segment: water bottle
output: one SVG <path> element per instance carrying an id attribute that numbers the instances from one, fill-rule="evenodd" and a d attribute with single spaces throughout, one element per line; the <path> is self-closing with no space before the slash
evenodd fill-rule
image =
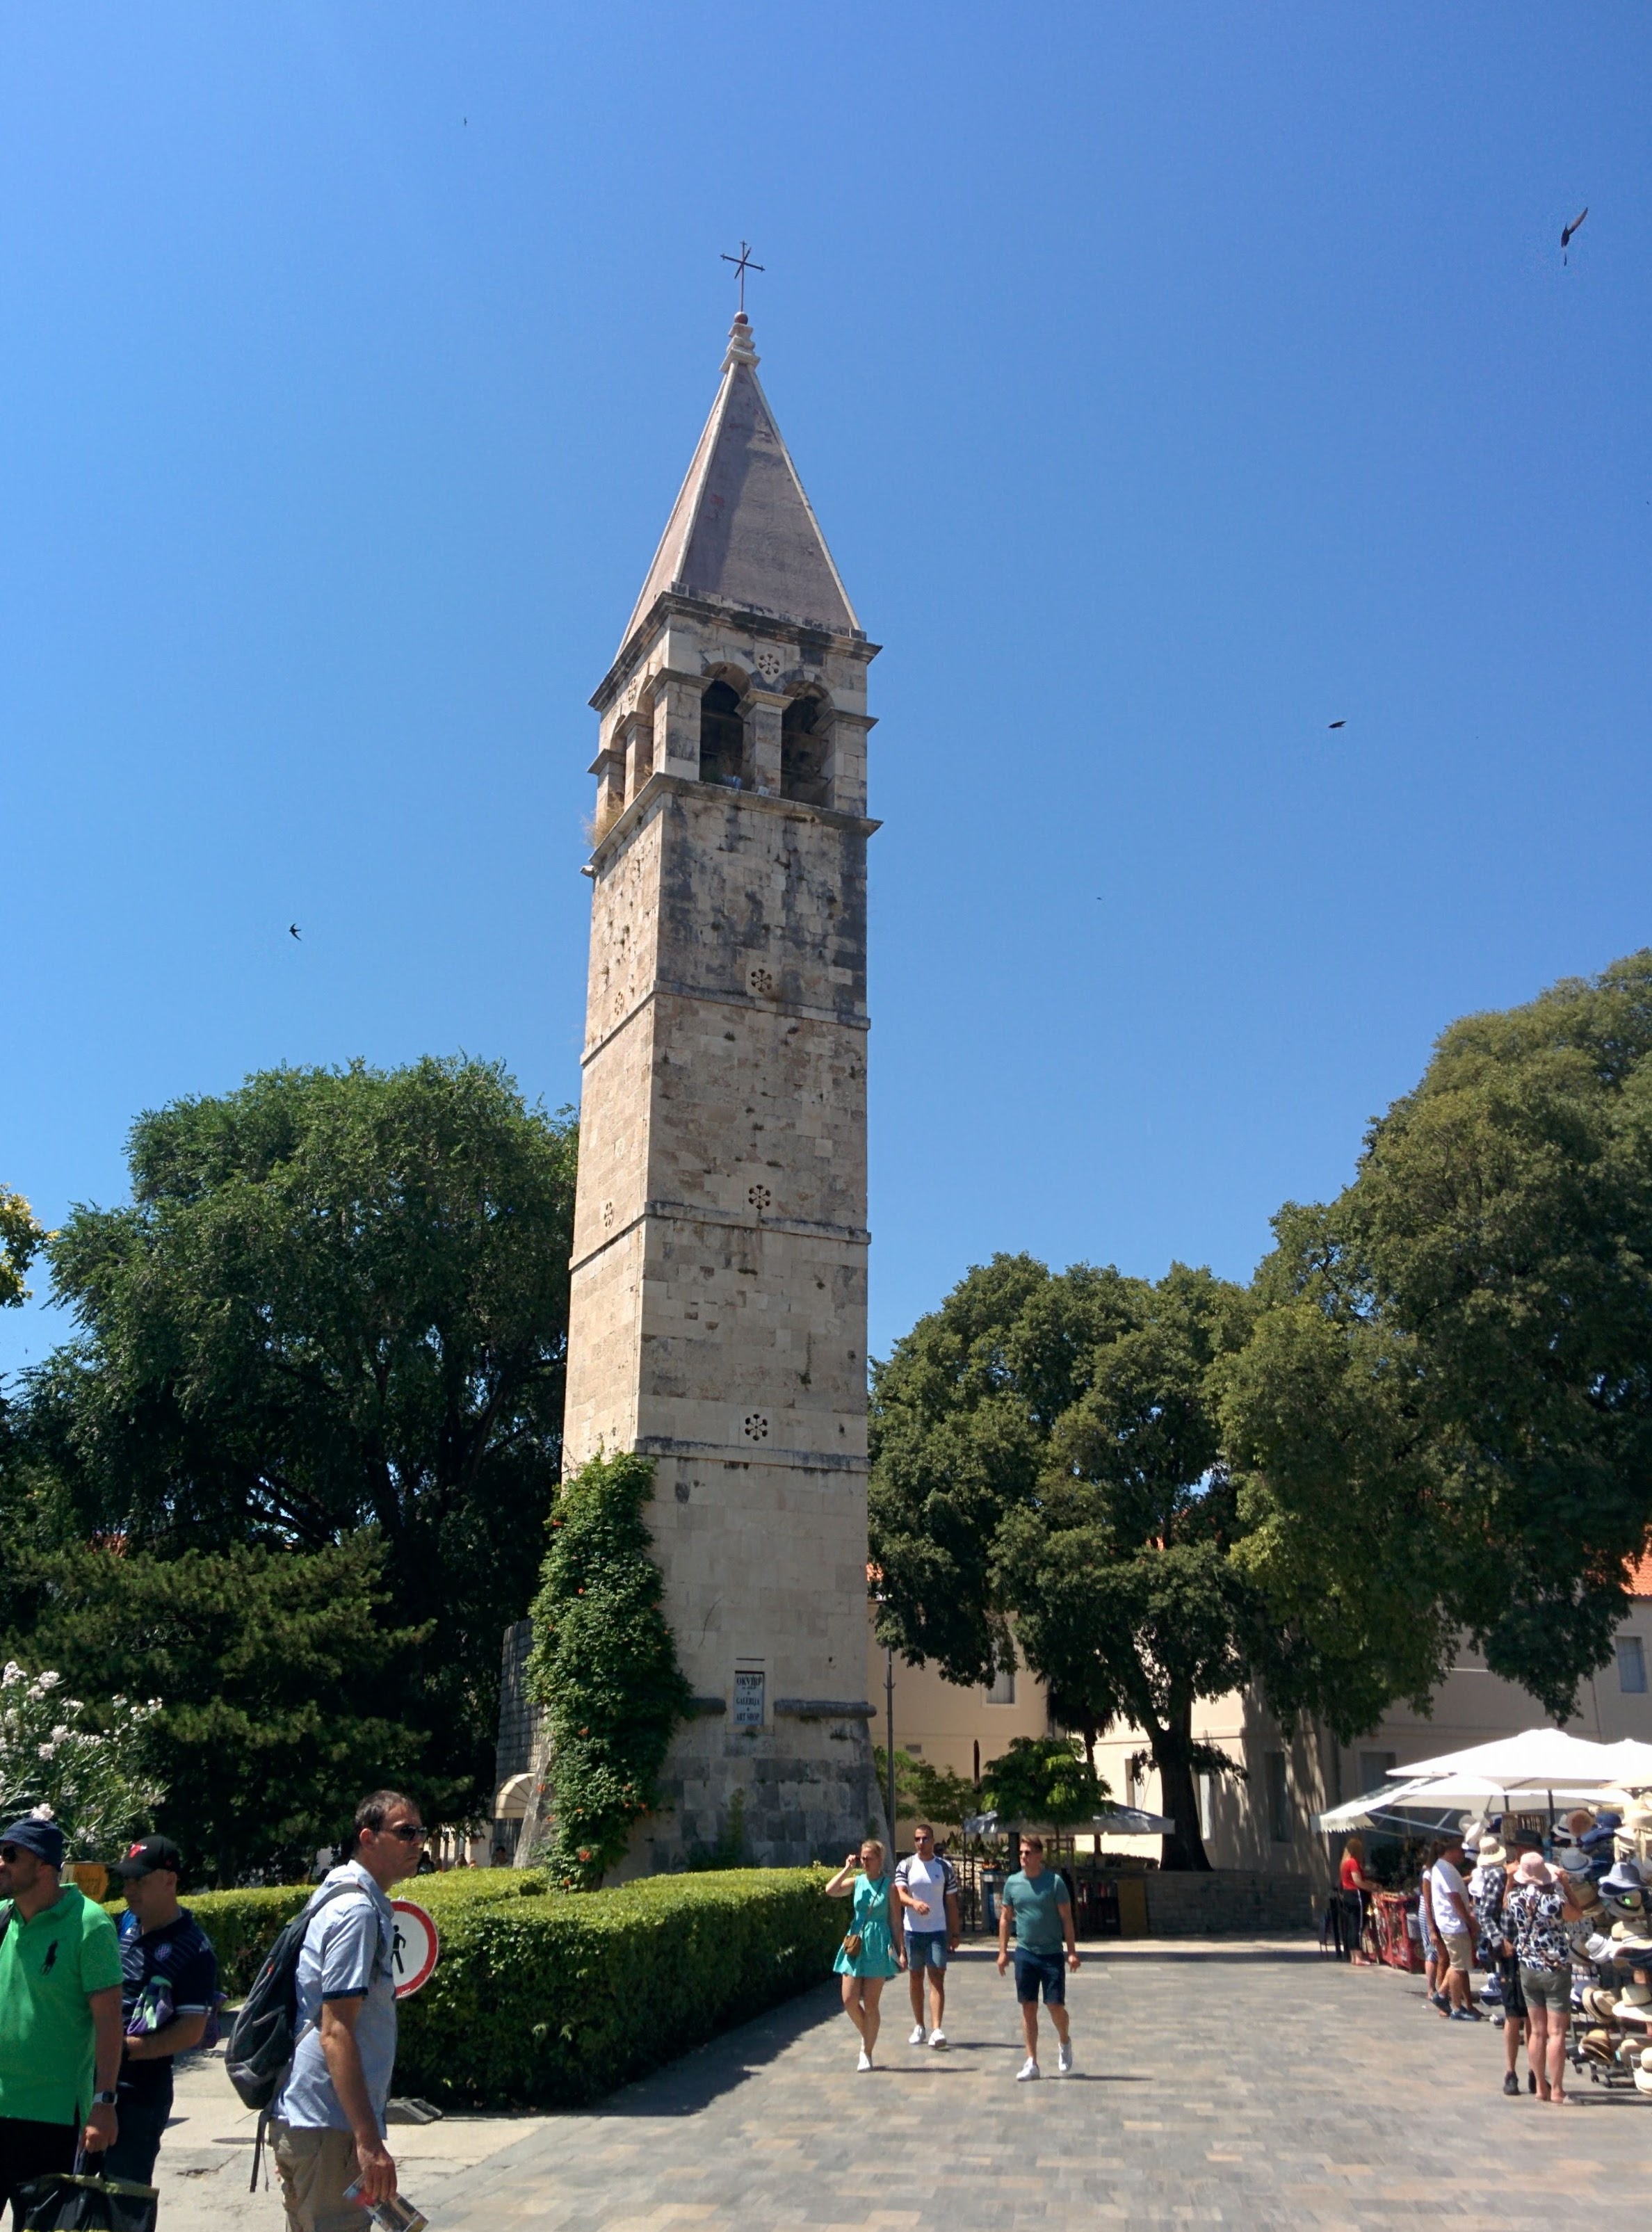
<path id="1" fill-rule="evenodd" d="M 343 2199 L 355 2202 L 365 2209 L 372 2222 L 385 2232 L 427 2232 L 429 2220 L 409 2201 L 400 2194 L 374 2203 L 361 2199 L 361 2180 L 358 2178 L 344 2190 Z"/>

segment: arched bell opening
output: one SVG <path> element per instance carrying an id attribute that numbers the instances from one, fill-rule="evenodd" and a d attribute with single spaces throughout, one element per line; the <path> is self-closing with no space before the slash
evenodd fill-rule
<path id="1" fill-rule="evenodd" d="M 793 699 L 787 707 L 781 723 L 781 796 L 822 808 L 830 804 L 826 763 L 828 743 L 826 709 L 821 698 L 811 692 Z"/>
<path id="2" fill-rule="evenodd" d="M 739 694 L 726 680 L 716 679 L 708 685 L 701 698 L 700 743 L 700 776 L 703 781 L 739 787 L 744 762 L 744 729 Z"/>

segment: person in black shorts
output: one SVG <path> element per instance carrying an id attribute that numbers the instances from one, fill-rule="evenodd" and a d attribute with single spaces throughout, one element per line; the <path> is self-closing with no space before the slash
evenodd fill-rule
<path id="1" fill-rule="evenodd" d="M 154 1835 L 133 1845 L 118 1865 L 128 1910 L 120 1924 L 123 2023 L 126 2034 L 117 2099 L 118 2137 L 104 2157 L 107 2176 L 150 2185 L 173 2098 L 173 2056 L 199 2046 L 220 1997 L 215 1950 L 176 1896 L 182 1855 L 172 1839 Z"/>

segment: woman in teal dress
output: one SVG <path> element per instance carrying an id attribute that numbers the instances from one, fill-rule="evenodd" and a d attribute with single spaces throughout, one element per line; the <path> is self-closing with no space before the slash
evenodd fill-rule
<path id="1" fill-rule="evenodd" d="M 880 2026 L 879 2002 L 884 1982 L 906 1966 L 900 1911 L 891 1904 L 891 1883 L 884 1846 L 878 1839 L 867 1839 L 858 1854 L 848 1855 L 841 1870 L 824 1887 L 828 1897 L 853 1898 L 845 1943 L 833 1965 L 842 1979 L 843 2007 L 862 2038 L 858 2069 L 863 2073 L 873 2068 L 872 2054 Z M 852 1952 L 846 1939 L 858 1937 L 858 1946 Z"/>

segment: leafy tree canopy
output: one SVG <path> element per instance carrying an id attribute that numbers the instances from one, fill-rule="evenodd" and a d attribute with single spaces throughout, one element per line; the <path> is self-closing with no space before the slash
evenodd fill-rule
<path id="1" fill-rule="evenodd" d="M 134 1553 L 170 1559 L 186 1550 L 321 1552 L 372 1528 L 380 1547 L 392 1625 L 422 1637 L 405 1662 L 405 1718 L 426 1734 L 421 1782 L 428 1806 L 453 1815 L 478 1807 L 490 1782 L 501 1631 L 524 1612 L 534 1585 L 539 1532 L 559 1470 L 575 1139 L 573 1126 L 529 1110 L 501 1070 L 478 1061 L 426 1060 L 397 1071 L 271 1070 L 226 1096 L 182 1100 L 139 1119 L 131 1136 L 132 1205 L 78 1209 L 49 1245 L 55 1298 L 74 1311 L 80 1337 L 27 1378 L 12 1417 L 11 1481 L 81 1539 L 120 1535 Z"/>
<path id="2" fill-rule="evenodd" d="M 1429 1683 L 1457 1630 L 1467 1630 L 1494 1670 L 1523 1684 L 1557 1717 L 1571 1713 L 1580 1678 L 1605 1661 L 1625 1606 L 1624 1565 L 1644 1547 L 1652 1506 L 1652 955 L 1642 951 L 1589 982 L 1565 981 L 1521 1009 L 1463 1018 L 1443 1035 L 1421 1084 L 1372 1126 L 1355 1181 L 1329 1208 L 1286 1208 L 1257 1286 L 1269 1308 L 1250 1351 L 1227 1376 L 1222 1415 L 1251 1535 L 1242 1554 L 1254 1576 L 1328 1649 L 1338 1623 L 1366 1662 L 1373 1697 Z M 1340 1593 L 1318 1594 L 1321 1544 L 1332 1547 Z"/>
<path id="3" fill-rule="evenodd" d="M 21 1585 L 30 1601 L 29 1649 L 49 1657 L 71 1686 L 90 1698 L 160 1700 L 141 1730 L 137 1749 L 159 1794 L 154 1824 L 180 1843 L 188 1872 L 230 1885 L 258 1871 L 280 1881 L 301 1880 L 317 1844 L 339 1842 L 362 1791 L 383 1784 L 422 1786 L 423 1733 L 399 1718 L 405 1670 L 422 1638 L 397 1625 L 379 1541 L 365 1531 L 319 1553 L 298 1553 L 243 1546 L 159 1559 L 104 1546 L 27 1559 Z M 79 1793 L 68 1790 L 61 1802 L 66 1830 L 81 1830 Z M 126 1725 L 117 1705 L 110 1727 Z M 94 1857 L 116 1857 L 107 1843 Z"/>
<path id="4" fill-rule="evenodd" d="M 1096 1774 L 1079 1740 L 1065 1737 L 1027 1738 L 1013 1738 L 1007 1753 L 988 1762 L 983 1771 L 983 1803 L 998 1813 L 1004 1822 L 1023 1827 L 1061 1827 L 1091 1823 L 1109 1796 L 1109 1785 Z"/>
<path id="5" fill-rule="evenodd" d="M 0 1185 L 0 1307 L 20 1305 L 29 1296 L 24 1280 L 29 1263 L 47 1239 L 23 1197 Z"/>
<path id="6" fill-rule="evenodd" d="M 897 1747 L 895 1753 L 897 1819 L 928 1822 L 932 1826 L 956 1827 L 987 1804 L 968 1779 Z M 888 1754 L 885 1746 L 873 1745 L 873 1755 L 878 1788 L 882 1794 L 887 1792 Z"/>
<path id="7" fill-rule="evenodd" d="M 1302 1641 L 1268 1619 L 1256 1584 L 1233 1554 L 1242 1526 L 1221 1453 L 1212 1392 L 1214 1367 L 1244 1346 L 1254 1309 L 1244 1290 L 1180 1265 L 1156 1284 L 1081 1265 L 1057 1277 L 1032 1258 L 1001 1256 L 976 1269 L 875 1369 L 871 1503 L 874 1558 L 882 1573 L 879 1635 L 918 1664 L 933 1658 L 950 1680 L 981 1684 L 1018 1649 L 1048 1686 L 1056 1718 L 1089 1740 L 1123 1720 L 1146 1733 L 1177 1833 L 1165 1839 L 1165 1865 L 1204 1866 L 1193 1776 L 1232 1764 L 1192 1736 L 1193 1707 L 1261 1672 L 1291 1668 L 1299 1690 L 1312 1689 Z"/>

